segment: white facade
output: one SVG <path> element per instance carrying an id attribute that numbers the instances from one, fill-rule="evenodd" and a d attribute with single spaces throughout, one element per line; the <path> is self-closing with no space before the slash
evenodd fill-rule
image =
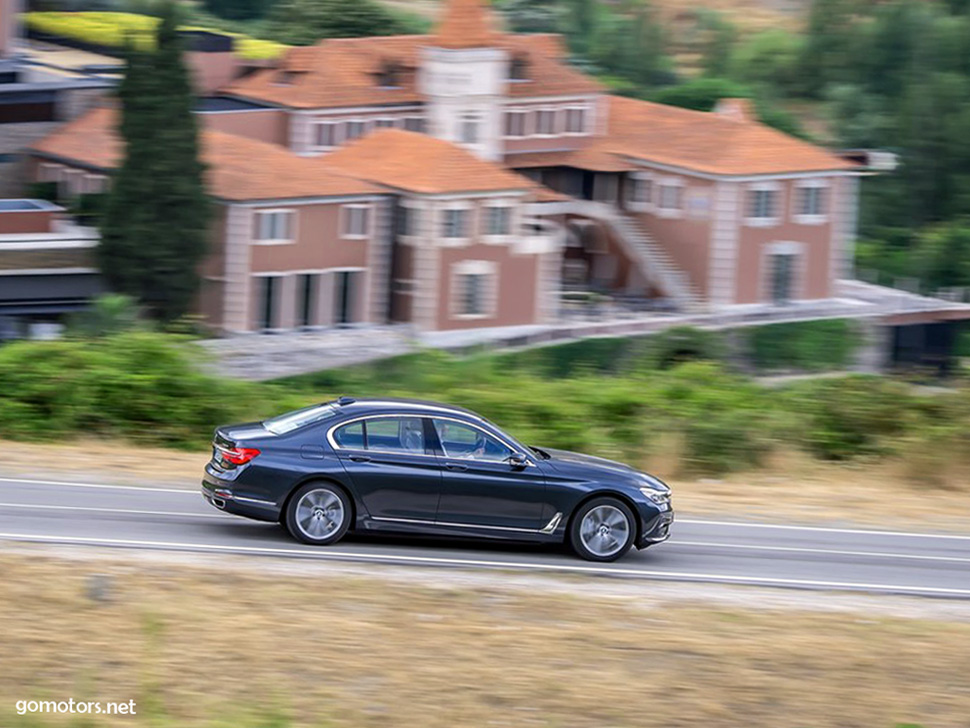
<path id="1" fill-rule="evenodd" d="M 429 47 L 423 49 L 417 89 L 426 97 L 425 109 L 428 134 L 463 146 L 482 158 L 491 161 L 500 161 L 502 157 L 502 114 L 510 60 L 507 51 L 493 48 L 447 49 Z"/>

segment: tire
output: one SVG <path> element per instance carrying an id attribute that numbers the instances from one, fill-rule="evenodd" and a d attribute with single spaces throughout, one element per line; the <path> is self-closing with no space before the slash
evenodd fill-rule
<path id="1" fill-rule="evenodd" d="M 349 529 L 353 517 L 352 504 L 346 492 L 339 486 L 326 482 L 315 482 L 306 484 L 297 490 L 289 501 L 285 516 L 285 525 L 290 534 L 297 540 L 312 545 L 330 545 L 340 540 Z"/>
<path id="2" fill-rule="evenodd" d="M 633 513 L 627 505 L 618 499 L 606 496 L 595 498 L 580 506 L 572 520 L 569 536 L 571 547 L 578 556 L 588 561 L 607 562 L 615 561 L 624 555 L 632 546 L 636 537 L 636 522 Z"/>

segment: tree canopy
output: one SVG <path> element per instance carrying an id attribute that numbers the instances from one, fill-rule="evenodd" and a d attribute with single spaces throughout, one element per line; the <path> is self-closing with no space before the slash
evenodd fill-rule
<path id="1" fill-rule="evenodd" d="M 162 320 L 173 320 L 188 311 L 199 288 L 198 267 L 206 251 L 209 204 L 204 188 L 196 119 L 192 111 L 194 100 L 187 70 L 183 62 L 174 2 L 162 5 L 162 18 L 157 30 L 157 48 L 153 51 L 139 51 L 129 46 L 125 76 L 118 91 L 121 104 L 120 133 L 125 143 L 125 158 L 114 177 L 105 208 L 99 254 L 102 273 L 112 290 L 137 298 L 151 315 Z"/>

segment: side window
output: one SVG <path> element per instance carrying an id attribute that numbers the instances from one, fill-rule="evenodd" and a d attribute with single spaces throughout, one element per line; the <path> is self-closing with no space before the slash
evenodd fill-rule
<path id="1" fill-rule="evenodd" d="M 339 428 L 334 432 L 334 440 L 340 448 L 355 449 L 363 449 L 365 444 L 364 435 L 363 422 L 355 422 Z"/>
<path id="2" fill-rule="evenodd" d="M 418 417 L 385 417 L 365 420 L 366 436 L 366 447 L 370 450 L 390 452 L 404 452 L 424 454 L 425 450 L 422 420 Z"/>
<path id="3" fill-rule="evenodd" d="M 495 438 L 476 428 L 453 421 L 441 419 L 433 419 L 434 425 L 445 456 L 449 458 L 470 458 L 495 462 L 503 462 L 511 456 L 512 450 Z"/>

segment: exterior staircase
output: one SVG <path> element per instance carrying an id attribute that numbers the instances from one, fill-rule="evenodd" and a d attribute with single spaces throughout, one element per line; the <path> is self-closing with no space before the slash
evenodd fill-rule
<path id="1" fill-rule="evenodd" d="M 574 199 L 572 200 L 544 205 L 544 211 L 565 214 L 581 215 L 605 224 L 633 261 L 638 262 L 640 270 L 646 279 L 664 293 L 682 312 L 695 313 L 704 310 L 703 301 L 694 288 L 687 274 L 676 265 L 667 253 L 635 219 L 623 213 L 610 204 L 587 200 Z"/>

